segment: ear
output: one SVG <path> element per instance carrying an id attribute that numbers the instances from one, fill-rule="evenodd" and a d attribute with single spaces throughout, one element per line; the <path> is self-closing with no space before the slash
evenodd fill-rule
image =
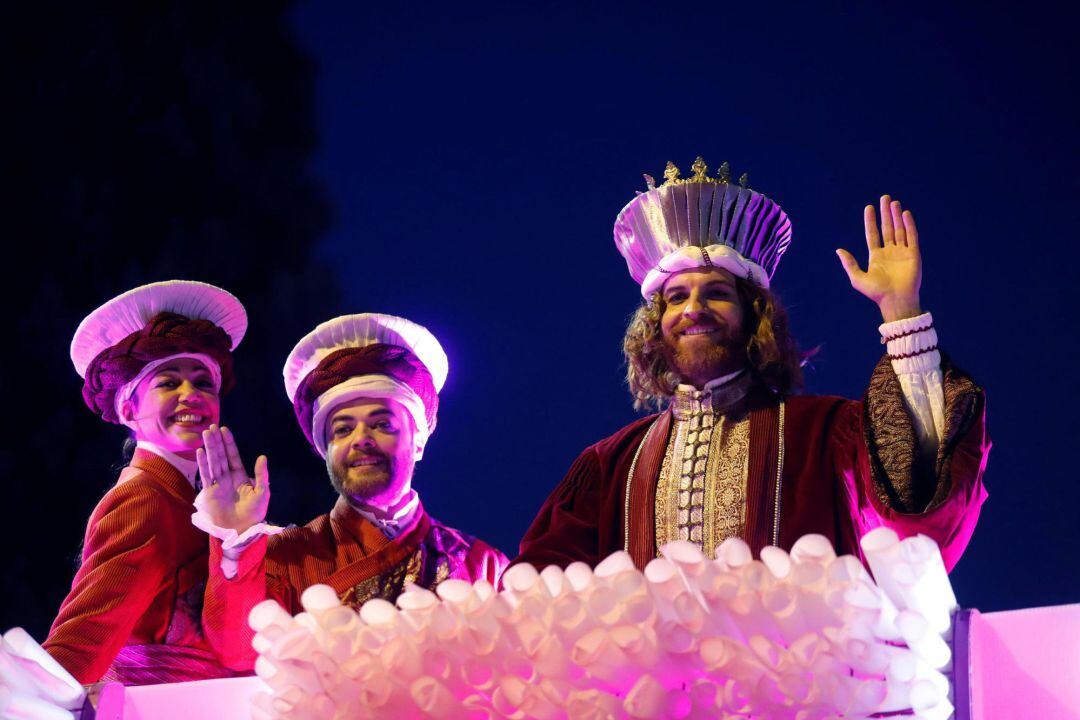
<path id="1" fill-rule="evenodd" d="M 418 445 L 414 447 L 414 462 L 418 462 L 422 459 L 424 451 L 424 445 Z"/>
<path id="2" fill-rule="evenodd" d="M 131 400 L 122 401 L 120 408 L 120 419 L 125 422 L 129 422 L 133 420 L 135 416 L 135 410 L 133 402 Z"/>

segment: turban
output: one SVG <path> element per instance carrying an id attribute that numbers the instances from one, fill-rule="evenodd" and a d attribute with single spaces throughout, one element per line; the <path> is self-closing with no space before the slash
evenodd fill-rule
<path id="1" fill-rule="evenodd" d="M 438 394 L 447 378 L 448 362 L 445 352 L 433 334 L 421 325 L 400 317 L 376 313 L 362 313 L 337 317 L 320 324 L 297 343 L 286 360 L 283 373 L 286 391 L 305 435 L 319 454 L 325 457 L 327 444 L 325 427 L 334 408 L 358 398 L 391 399 L 404 407 L 412 419 L 415 431 L 413 440 L 418 457 L 435 426 L 438 407 Z"/>
<path id="2" fill-rule="evenodd" d="M 104 349 L 92 359 L 86 369 L 82 394 L 88 407 L 108 422 L 120 423 L 117 413 L 116 393 L 137 376 L 148 364 L 163 358 L 180 355 L 200 355 L 208 357 L 217 364 L 221 380 L 220 393 L 227 393 L 234 385 L 231 349 L 234 343 L 225 331 L 208 320 L 193 319 L 171 312 L 159 312 L 143 328 L 128 335 L 119 342 Z"/>
<path id="3" fill-rule="evenodd" d="M 316 450 L 323 454 L 326 446 L 325 425 L 330 410 L 350 399 L 361 397 L 378 397 L 394 399 L 404 406 L 412 418 L 417 432 L 417 443 L 420 448 L 437 425 L 438 395 L 431 373 L 422 361 L 406 348 L 394 345 L 378 343 L 359 347 L 349 347 L 337 350 L 326 356 L 302 381 L 296 391 L 293 403 L 296 416 L 305 435 Z"/>

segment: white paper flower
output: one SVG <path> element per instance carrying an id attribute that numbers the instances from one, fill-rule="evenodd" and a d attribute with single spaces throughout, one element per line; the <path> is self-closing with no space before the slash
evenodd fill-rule
<path id="1" fill-rule="evenodd" d="M 716 717 L 815 720 L 870 717 L 876 713 L 905 711 L 936 720 L 950 717 L 949 684 L 941 671 L 952 659 L 944 637 L 956 603 L 935 544 L 923 535 L 902 541 L 888 529 L 877 529 L 862 544 L 879 584 L 854 556 L 836 557 L 826 537 L 812 535 L 799 539 L 789 552 L 767 547 L 755 561 L 743 540 L 725 540 L 711 560 L 688 542 L 670 543 L 641 573 L 624 552 L 612 554 L 594 569 L 577 562 L 563 570 L 516 565 L 506 572 L 501 593 L 486 582 L 445 581 L 434 593 L 410 585 L 395 604 L 371 600 L 356 613 L 340 605 L 331 588 L 316 585 L 302 594 L 305 611 L 293 619 L 272 603 L 259 604 L 250 615 L 259 657 L 255 670 L 272 691 L 256 700 L 256 717 L 287 719 L 303 717 L 648 718 Z"/>

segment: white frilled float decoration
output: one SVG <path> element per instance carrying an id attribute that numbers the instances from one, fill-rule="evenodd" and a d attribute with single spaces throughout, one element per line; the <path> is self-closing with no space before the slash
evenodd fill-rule
<path id="1" fill-rule="evenodd" d="M 13 628 L 5 633 L 0 644 L 0 720 L 72 720 L 76 717 L 74 711 L 83 707 L 86 696 L 84 688 L 46 652 L 21 628 Z"/>
<path id="2" fill-rule="evenodd" d="M 293 618 L 272 600 L 261 603 L 249 615 L 259 656 L 255 669 L 268 688 L 256 696 L 253 717 L 292 720 L 332 718 L 788 718 L 808 720 L 902 716 L 938 720 L 951 718 L 949 631 L 956 602 L 936 543 L 922 535 L 900 540 L 892 530 L 880 527 L 863 537 L 862 546 L 877 583 L 854 556 L 836 557 L 828 540 L 819 534 L 802 537 L 789 553 L 768 546 L 756 561 L 742 540 L 726 540 L 710 561 L 690 542 L 671 543 L 640 573 L 625 553 L 614 553 L 593 570 L 579 562 L 562 569 L 516 565 L 507 571 L 501 593 L 486 582 L 445 581 L 433 592 L 411 586 L 396 603 L 372 599 L 357 613 L 341 605 L 332 589 L 318 584 L 303 592 L 304 611 Z"/>

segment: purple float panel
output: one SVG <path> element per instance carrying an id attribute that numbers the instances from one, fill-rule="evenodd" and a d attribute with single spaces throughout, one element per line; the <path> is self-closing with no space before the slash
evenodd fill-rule
<path id="1" fill-rule="evenodd" d="M 82 708 L 73 712 L 76 720 L 124 720 L 124 687 L 120 682 L 110 681 L 96 683 L 87 687 L 87 696 Z"/>
<path id="2" fill-rule="evenodd" d="M 1080 720 L 1080 604 L 982 614 L 972 610 L 967 620 L 968 671 L 966 678 L 954 678 L 956 720 L 1020 720 L 1030 718 L 1042 720 Z M 956 673 L 963 674 L 961 639 L 957 638 Z M 963 633 L 965 622 L 960 612 L 955 628 L 958 635 Z M 967 704 L 963 701 L 965 679 L 967 683 Z"/>
<path id="3" fill-rule="evenodd" d="M 245 720 L 252 717 L 252 699 L 261 690 L 266 691 L 266 685 L 257 676 L 238 678 L 216 679 L 169 684 L 126 687 L 123 698 L 123 712 L 116 720 Z M 115 720 L 111 715 L 107 720 Z"/>

